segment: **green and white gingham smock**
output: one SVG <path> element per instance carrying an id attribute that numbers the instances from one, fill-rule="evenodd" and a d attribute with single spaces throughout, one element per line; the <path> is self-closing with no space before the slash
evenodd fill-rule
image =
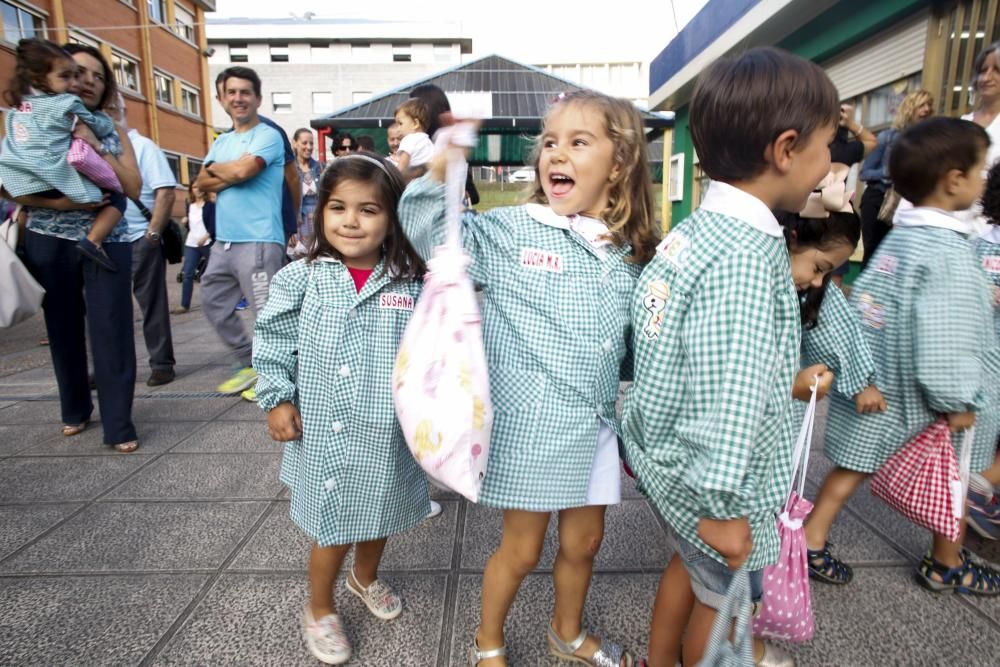
<path id="1" fill-rule="evenodd" d="M 635 382 L 626 392 L 623 421 L 626 458 L 644 493 L 677 534 L 720 562 L 725 560 L 697 536 L 700 518 L 729 519 L 747 517 L 754 545 L 746 567 L 755 571 L 777 560 L 779 548 L 775 517 L 789 490 L 792 447 L 796 428 L 791 393 L 800 358 L 800 305 L 791 277 L 786 243 L 776 219 L 761 201 L 725 183 L 712 182 L 701 208 L 680 224 L 664 241 L 640 277 L 632 303 L 635 357 Z"/>
<path id="2" fill-rule="evenodd" d="M 807 367 L 816 364 L 825 364 L 835 376 L 834 389 L 847 397 L 853 397 L 875 382 L 876 369 L 870 349 L 862 331 L 860 318 L 856 310 L 852 308 L 839 288 L 830 283 L 826 289 L 815 327 L 802 330 L 803 365 Z"/>
<path id="3" fill-rule="evenodd" d="M 115 131 L 114 122 L 103 112 L 89 110 L 75 94 L 27 95 L 19 106 L 6 112 L 5 125 L 6 134 L 0 154 L 0 178 L 5 189 L 14 197 L 56 189 L 76 203 L 100 202 L 102 197 L 101 189 L 69 164 L 67 158 L 72 138 L 72 131 L 77 118 L 88 125 L 100 140 Z"/>
<path id="4" fill-rule="evenodd" d="M 993 364 L 987 364 L 987 376 L 984 383 L 987 396 L 986 400 L 989 407 L 977 414 L 977 421 L 974 447 L 989 448 L 991 443 L 995 447 L 1000 436 L 1000 368 Z M 1000 346 L 1000 304 L 997 299 L 1000 295 L 1000 226 L 990 225 L 989 229 L 979 238 L 973 241 L 975 252 L 990 284 L 993 303 L 994 324 Z M 999 349 L 996 355 L 1000 355 Z"/>
<path id="5" fill-rule="evenodd" d="M 895 224 L 853 287 L 850 302 L 857 310 L 876 365 L 876 385 L 885 397 L 889 409 L 884 413 L 857 414 L 853 399 L 837 391 L 831 392 L 825 447 L 826 456 L 838 466 L 866 473 L 875 473 L 892 454 L 944 413 L 975 411 L 983 416 L 990 407 L 985 385 L 987 364 L 996 363 L 997 343 L 987 281 L 979 266 L 971 243 L 966 237 L 972 226 L 938 210 L 921 207 L 897 211 Z M 983 438 L 977 436 L 972 455 L 972 471 L 979 472 L 992 462 L 995 448 L 982 446 Z M 981 426 L 989 430 L 988 418 Z"/>
<path id="6" fill-rule="evenodd" d="M 395 416 L 391 387 L 391 378 L 398 345 L 420 291 L 419 281 L 390 279 L 380 262 L 359 294 L 345 265 L 330 258 L 309 264 L 301 259 L 280 270 L 272 280 L 266 306 L 257 317 L 253 347 L 253 366 L 259 375 L 256 386 L 259 405 L 266 413 L 283 401 L 296 404 L 303 418 L 303 438 L 285 445 L 280 477 L 291 491 L 291 519 L 321 546 L 348 544 L 381 538 L 406 530 L 420 523 L 430 510 L 427 479 L 409 451 Z"/>
<path id="7" fill-rule="evenodd" d="M 626 261 L 631 248 L 608 245 L 603 255 L 575 232 L 536 220 L 525 205 L 463 215 L 463 243 L 472 260 L 468 274 L 482 288 L 483 331 L 494 414 L 489 456 L 480 502 L 493 507 L 534 511 L 551 511 L 586 505 L 588 486 L 601 422 L 618 431 L 615 406 L 626 348 L 630 315 L 629 300 L 641 267 Z M 421 255 L 428 258 L 434 247 L 443 243 L 446 232 L 444 186 L 425 177 L 411 182 L 400 201 L 400 218 L 408 235 Z"/>

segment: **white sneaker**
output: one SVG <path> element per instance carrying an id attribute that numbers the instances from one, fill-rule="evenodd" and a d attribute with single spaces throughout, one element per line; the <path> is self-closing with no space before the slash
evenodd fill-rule
<path id="1" fill-rule="evenodd" d="M 430 504 L 430 511 L 425 518 L 428 519 L 433 518 L 441 514 L 443 510 L 442 506 L 437 502 L 431 499 Z"/>
<path id="2" fill-rule="evenodd" d="M 351 658 L 351 646 L 348 640 L 341 620 L 338 614 L 329 614 L 316 621 L 313 617 L 309 604 L 307 603 L 302 614 L 303 635 L 308 648 L 315 658 L 326 664 L 343 664 Z"/>

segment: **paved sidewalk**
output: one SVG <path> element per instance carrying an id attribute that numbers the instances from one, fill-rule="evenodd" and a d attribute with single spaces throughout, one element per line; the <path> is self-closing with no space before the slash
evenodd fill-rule
<path id="1" fill-rule="evenodd" d="M 53 376 L 44 349 L 35 347 L 41 326 L 38 318 L 5 333 L 0 352 L 0 665 L 318 665 L 304 650 L 297 619 L 305 597 L 307 541 L 288 520 L 288 502 L 278 479 L 280 446 L 268 439 L 258 407 L 212 393 L 228 372 L 227 355 L 199 310 L 173 319 L 179 379 L 154 391 L 144 385 L 149 366 L 138 334 L 140 361 L 134 413 L 142 448 L 133 455 L 116 454 L 101 445 L 99 424 L 74 439 L 61 437 Z M 969 600 L 927 593 L 911 581 L 911 569 L 928 545 L 928 535 L 899 518 L 864 490 L 854 498 L 832 536 L 839 553 L 856 566 L 856 582 L 845 588 L 813 585 L 818 637 L 809 645 L 795 649 L 801 666 L 925 665 L 996 666 L 1000 661 L 1000 600 Z M 439 492 L 444 514 L 389 542 L 381 573 L 405 595 L 406 611 L 394 623 L 375 620 L 352 595 L 337 594 L 355 650 L 354 666 L 460 666 L 476 624 L 481 571 L 500 534 L 500 514 Z M 661 524 L 628 483 L 628 499 L 608 512 L 607 530 L 587 608 L 586 624 L 642 652 L 645 648 L 649 614 L 659 575 L 672 550 Z M 507 625 L 511 665 L 536 667 L 560 664 L 546 656 L 545 629 L 552 605 L 551 567 L 555 551 L 550 537 L 538 572 L 526 578 Z M 816 448 L 810 475 L 811 493 L 829 465 Z M 985 557 L 1000 561 L 1000 547 L 970 542 Z"/>

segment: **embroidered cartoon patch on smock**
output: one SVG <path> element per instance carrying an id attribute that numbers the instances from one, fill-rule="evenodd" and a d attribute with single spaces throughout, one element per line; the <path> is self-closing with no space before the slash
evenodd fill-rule
<path id="1" fill-rule="evenodd" d="M 888 275 L 895 275 L 898 268 L 898 259 L 894 256 L 885 254 L 881 256 L 878 260 L 874 269 L 876 272 Z"/>
<path id="2" fill-rule="evenodd" d="M 885 318 L 884 307 L 880 304 L 876 303 L 873 296 L 866 293 L 859 296 L 858 308 L 862 316 L 862 322 L 869 327 L 876 329 L 882 329 L 885 324 Z"/>
<path id="3" fill-rule="evenodd" d="M 642 301 L 643 308 L 647 311 L 648 315 L 642 333 L 647 339 L 657 339 L 661 331 L 666 303 L 670 296 L 670 289 L 668 284 L 662 281 L 652 281 L 647 286 L 647 290 Z"/>
<path id="4" fill-rule="evenodd" d="M 1000 256 L 991 256 L 983 258 L 982 266 L 985 271 L 989 273 L 1000 273 Z"/>

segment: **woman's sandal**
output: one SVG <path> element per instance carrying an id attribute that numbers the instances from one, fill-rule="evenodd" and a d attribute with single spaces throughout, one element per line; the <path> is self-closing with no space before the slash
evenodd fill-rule
<path id="1" fill-rule="evenodd" d="M 62 427 L 62 436 L 69 437 L 76 436 L 85 430 L 89 423 L 89 419 L 82 422 L 82 423 L 74 425 L 64 424 Z"/>
<path id="2" fill-rule="evenodd" d="M 477 667 L 480 661 L 491 658 L 506 656 L 506 647 L 502 646 L 494 649 L 481 650 L 478 645 L 478 641 L 474 638 L 473 645 L 470 649 L 468 663 L 469 667 Z"/>
<path id="3" fill-rule="evenodd" d="M 112 445 L 115 450 L 122 453 L 130 453 L 136 451 L 139 445 L 137 441 L 133 440 L 127 442 L 119 443 Z"/>
<path id="4" fill-rule="evenodd" d="M 548 640 L 551 654 L 560 660 L 569 661 L 594 667 L 621 667 L 624 658 L 624 667 L 635 667 L 636 663 L 632 655 L 614 643 L 601 639 L 599 648 L 592 655 L 589 659 L 574 654 L 584 643 L 588 636 L 588 632 L 584 629 L 577 638 L 570 642 L 564 642 L 558 635 L 550 624 L 548 628 Z"/>
<path id="5" fill-rule="evenodd" d="M 930 552 L 926 554 L 914 574 L 917 583 L 928 590 L 938 593 L 957 593 L 969 595 L 988 596 L 1000 596 L 1000 571 L 967 550 L 962 549 L 962 564 L 954 568 L 950 568 L 933 558 Z"/>
<path id="6" fill-rule="evenodd" d="M 829 550 L 831 545 L 828 541 L 823 549 L 815 550 L 807 549 L 807 561 L 810 578 L 827 583 L 841 585 L 850 583 L 853 577 L 853 572 L 852 568 L 833 556 Z"/>

